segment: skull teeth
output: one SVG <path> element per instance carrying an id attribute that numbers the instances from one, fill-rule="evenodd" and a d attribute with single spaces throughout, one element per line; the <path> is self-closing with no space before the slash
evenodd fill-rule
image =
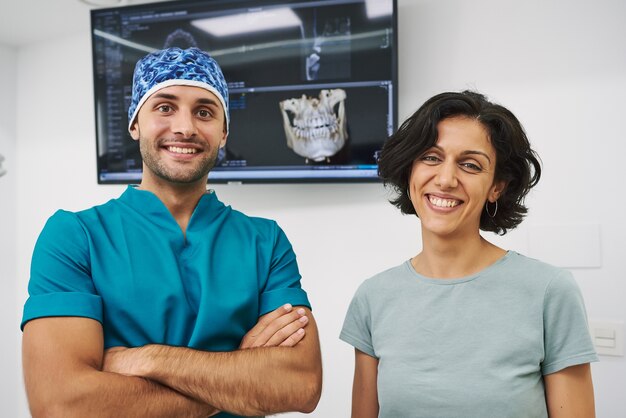
<path id="1" fill-rule="evenodd" d="M 283 115 L 284 127 L 287 138 L 287 145 L 297 154 L 311 160 L 321 161 L 336 154 L 344 146 L 347 137 L 344 101 L 346 97 L 345 91 L 338 89 L 321 91 L 318 98 L 312 98 L 304 95 L 300 98 L 295 98 L 282 101 L 280 105 Z"/>

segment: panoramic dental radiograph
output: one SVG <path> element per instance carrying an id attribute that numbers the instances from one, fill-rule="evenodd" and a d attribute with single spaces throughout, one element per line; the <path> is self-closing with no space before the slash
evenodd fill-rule
<path id="1" fill-rule="evenodd" d="M 288 147 L 297 154 L 305 158 L 306 163 L 313 162 L 327 162 L 344 147 L 347 137 L 345 106 L 346 92 L 341 89 L 322 89 L 317 98 L 303 95 L 299 98 L 295 98 L 284 100 L 279 103 L 282 115 Z"/>

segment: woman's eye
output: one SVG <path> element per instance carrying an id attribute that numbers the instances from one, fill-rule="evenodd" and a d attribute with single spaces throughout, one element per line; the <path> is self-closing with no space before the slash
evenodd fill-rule
<path id="1" fill-rule="evenodd" d="M 440 160 L 437 156 L 431 155 L 425 155 L 420 158 L 421 161 L 428 163 L 435 163 L 440 161 Z"/>
<path id="2" fill-rule="evenodd" d="M 157 107 L 157 110 L 162 113 L 167 113 L 171 111 L 172 110 L 171 106 L 167 105 L 161 105 Z"/>
<path id="3" fill-rule="evenodd" d="M 464 162 L 466 163 L 461 163 L 461 166 L 465 169 L 469 171 L 476 172 L 478 172 L 482 171 L 482 168 L 476 164 L 469 162 Z"/>

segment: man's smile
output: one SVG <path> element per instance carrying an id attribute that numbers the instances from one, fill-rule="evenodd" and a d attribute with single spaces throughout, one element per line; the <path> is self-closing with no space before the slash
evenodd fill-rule
<path id="1" fill-rule="evenodd" d="M 174 146 L 168 146 L 164 148 L 173 153 L 184 154 L 194 154 L 199 151 L 195 148 L 191 148 Z"/>

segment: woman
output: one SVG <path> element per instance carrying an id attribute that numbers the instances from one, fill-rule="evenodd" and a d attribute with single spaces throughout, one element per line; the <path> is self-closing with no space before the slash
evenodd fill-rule
<path id="1" fill-rule="evenodd" d="M 593 391 L 589 362 L 598 361 L 588 331 L 582 296 L 569 272 L 493 245 L 480 235 L 480 230 L 503 234 L 520 224 L 525 214 L 524 197 L 540 178 L 541 167 L 518 120 L 510 111 L 475 92 L 443 93 L 430 99 L 386 142 L 379 159 L 379 172 L 386 185 L 393 188 L 398 196 L 390 202 L 406 214 L 416 214 L 421 222 L 422 250 L 414 258 L 364 281 L 353 298 L 340 337 L 356 348 L 352 411 L 352 418 L 386 417 L 475 418 L 595 417 Z"/>

